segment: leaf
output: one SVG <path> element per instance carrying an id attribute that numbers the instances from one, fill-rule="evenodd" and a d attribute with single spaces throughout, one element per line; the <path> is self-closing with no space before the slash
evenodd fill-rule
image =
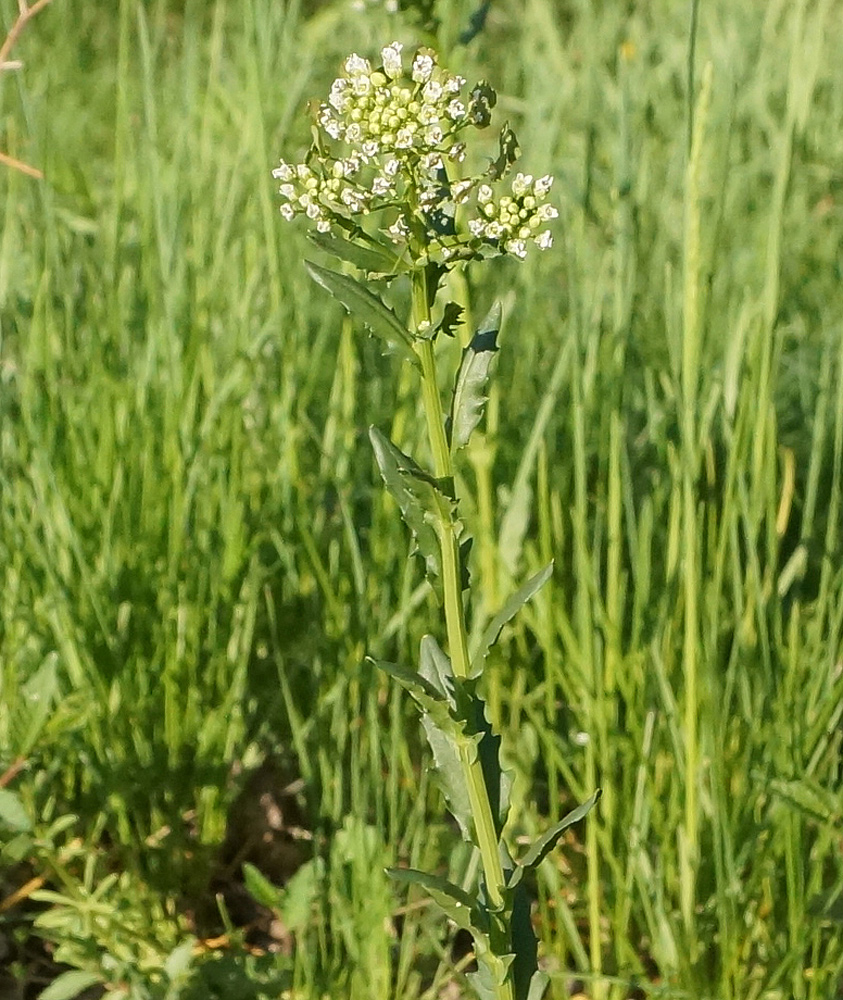
<path id="1" fill-rule="evenodd" d="M 496 341 L 501 321 L 501 305 L 496 302 L 464 351 L 454 387 L 449 424 L 450 445 L 452 453 L 467 444 L 471 434 L 480 421 L 487 398 L 485 393 L 492 361 L 498 350 Z"/>
<path id="2" fill-rule="evenodd" d="M 167 957 L 163 966 L 163 970 L 171 981 L 183 980 L 190 971 L 194 955 L 195 939 L 189 938 L 177 945 Z"/>
<path id="3" fill-rule="evenodd" d="M 302 931 L 308 926 L 311 919 L 314 904 L 319 896 L 321 880 L 324 874 L 324 859 L 318 856 L 304 863 L 287 882 L 285 886 L 284 898 L 280 909 L 284 924 L 291 932 Z"/>
<path id="4" fill-rule="evenodd" d="M 305 266 L 312 278 L 342 303 L 349 312 L 360 320 L 377 336 L 396 348 L 408 360 L 418 367 L 418 361 L 412 346 L 413 340 L 410 334 L 394 312 L 378 297 L 369 291 L 367 287 L 355 278 L 320 266 L 311 261 L 305 260 Z"/>
<path id="5" fill-rule="evenodd" d="M 244 862 L 242 866 L 245 887 L 258 903 L 270 909 L 278 909 L 283 897 L 283 891 L 269 880 L 263 873 L 250 863 Z"/>
<path id="6" fill-rule="evenodd" d="M 483 922 L 483 911 L 478 900 L 470 895 L 464 890 L 443 877 L 409 868 L 387 868 L 387 874 L 395 880 L 403 883 L 419 885 L 448 916 L 461 928 L 471 931 L 478 921 Z"/>
<path id="7" fill-rule="evenodd" d="M 387 489 L 399 505 L 403 518 L 415 538 L 419 551 L 424 558 L 428 578 L 440 576 L 441 556 L 439 538 L 436 527 L 442 520 L 454 520 L 455 502 L 443 492 L 438 481 L 421 470 L 411 458 L 403 453 L 376 428 L 371 427 L 369 432 L 377 463 Z"/>
<path id="8" fill-rule="evenodd" d="M 506 122 L 501 130 L 499 138 L 499 155 L 491 164 L 486 173 L 494 180 L 499 180 L 505 175 L 520 156 L 520 147 L 514 132 Z"/>
<path id="9" fill-rule="evenodd" d="M 509 888 L 517 887 L 526 872 L 534 870 L 556 845 L 562 834 L 567 828 L 583 819 L 594 806 L 602 795 L 602 789 L 598 788 L 588 800 L 573 810 L 544 834 L 533 844 L 524 857 L 517 865 L 508 883 Z"/>
<path id="10" fill-rule="evenodd" d="M 471 669 L 471 675 L 476 676 L 481 672 L 483 663 L 489 651 L 496 641 L 502 629 L 514 616 L 538 591 L 551 576 L 553 568 L 553 561 L 527 580 L 515 593 L 511 595 L 503 606 L 489 623 L 483 633 L 477 650 L 472 658 Z"/>
<path id="11" fill-rule="evenodd" d="M 460 733 L 461 724 L 454 720 L 449 713 L 449 707 L 445 696 L 438 691 L 436 687 L 418 672 L 414 671 L 393 663 L 368 658 L 370 662 L 402 685 L 409 693 L 424 715 L 430 715 L 443 730 L 456 736 Z"/>
<path id="12" fill-rule="evenodd" d="M 468 842 L 474 842 L 473 829 L 473 814 L 463 766 L 460 755 L 456 736 L 438 725 L 431 714 L 425 713 L 422 717 L 422 724 L 434 758 L 436 780 L 446 800 L 449 809 L 457 822 L 464 840 Z"/>
<path id="13" fill-rule="evenodd" d="M 398 256 L 374 240 L 366 245 L 337 236 L 311 231 L 307 236 L 316 246 L 335 257 L 345 261 L 368 274 L 391 276 L 404 269 Z"/>
<path id="14" fill-rule="evenodd" d="M 88 988 L 103 981 L 99 975 L 81 970 L 71 970 L 61 974 L 55 979 L 38 995 L 38 1000 L 71 1000 Z"/>
<path id="15" fill-rule="evenodd" d="M 542 1000 L 550 980 L 547 974 L 542 971 L 537 970 L 533 975 L 530 981 L 528 990 L 526 1000 Z"/>
<path id="16" fill-rule="evenodd" d="M 32 827 L 30 819 L 18 795 L 9 789 L 0 788 L 0 824 L 17 832 L 28 832 Z"/>
<path id="17" fill-rule="evenodd" d="M 432 685 L 443 697 L 447 699 L 452 708 L 456 706 L 453 695 L 453 672 L 450 660 L 432 635 L 427 634 L 422 637 L 420 644 L 420 658 L 419 675 Z"/>
<path id="18" fill-rule="evenodd" d="M 773 779 L 770 783 L 770 791 L 792 807 L 819 822 L 825 824 L 838 822 L 843 814 L 843 796 L 827 789 L 807 778 L 792 780 Z"/>

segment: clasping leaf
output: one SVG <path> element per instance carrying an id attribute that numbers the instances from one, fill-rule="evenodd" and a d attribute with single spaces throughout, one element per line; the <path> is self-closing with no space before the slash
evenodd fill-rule
<path id="1" fill-rule="evenodd" d="M 466 445 L 473 431 L 480 421 L 487 398 L 486 391 L 492 361 L 498 350 L 496 341 L 501 322 L 501 307 L 498 301 L 493 306 L 464 351 L 454 388 L 449 424 L 450 447 L 452 453 Z"/>

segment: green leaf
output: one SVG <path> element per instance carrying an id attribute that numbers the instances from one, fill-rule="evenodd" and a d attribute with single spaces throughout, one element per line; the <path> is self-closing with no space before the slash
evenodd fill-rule
<path id="1" fill-rule="evenodd" d="M 0 788 L 0 824 L 17 832 L 28 832 L 32 827 L 30 819 L 18 795 L 8 789 Z"/>
<path id="2" fill-rule="evenodd" d="M 594 806 L 602 795 L 602 789 L 598 788 L 588 800 L 573 810 L 538 839 L 531 847 L 521 861 L 517 864 L 508 884 L 509 888 L 514 888 L 518 886 L 526 872 L 534 870 L 556 845 L 562 834 L 569 827 L 583 819 Z"/>
<path id="3" fill-rule="evenodd" d="M 486 392 L 492 361 L 498 350 L 496 341 L 501 321 L 501 305 L 496 302 L 464 351 L 454 387 L 449 424 L 450 445 L 452 453 L 467 444 L 471 434 L 480 421 L 487 398 Z"/>
<path id="4" fill-rule="evenodd" d="M 319 897 L 325 865 L 324 859 L 318 856 L 304 863 L 288 881 L 285 886 L 284 897 L 281 908 L 282 919 L 286 927 L 292 932 L 303 931 L 309 924 L 312 916 L 314 904 Z"/>
<path id="5" fill-rule="evenodd" d="M 306 260 L 305 266 L 312 278 L 342 303 L 349 312 L 360 320 L 377 336 L 396 348 L 408 360 L 418 366 L 418 360 L 412 346 L 413 342 L 411 335 L 393 311 L 378 297 L 368 290 L 364 284 L 353 277 L 321 267 L 313 262 Z"/>
<path id="6" fill-rule="evenodd" d="M 473 814 L 463 766 L 460 756 L 458 738 L 450 727 L 444 728 L 438 724 L 431 713 L 425 713 L 422 717 L 422 725 L 433 755 L 435 767 L 435 778 L 446 800 L 449 809 L 457 822 L 464 840 L 468 842 L 474 842 L 473 829 Z"/>
<path id="7" fill-rule="evenodd" d="M 457 504 L 444 493 L 439 482 L 419 468 L 413 460 L 402 452 L 375 427 L 370 427 L 370 436 L 377 463 L 386 487 L 398 504 L 402 514 L 416 541 L 418 549 L 425 561 L 426 571 L 429 578 L 439 577 L 441 553 L 437 526 L 444 520 L 453 520 Z"/>
<path id="8" fill-rule="evenodd" d="M 250 863 L 244 862 L 242 866 L 245 887 L 258 903 L 270 909 L 276 909 L 280 906 L 283 896 L 283 890 L 271 882 L 263 873 Z"/>
<path id="9" fill-rule="evenodd" d="M 541 971 L 537 970 L 533 975 L 530 981 L 528 990 L 526 1000 L 542 1000 L 550 981 L 548 975 Z"/>
<path id="10" fill-rule="evenodd" d="M 772 793 L 800 812 L 823 824 L 838 823 L 843 815 L 843 796 L 825 788 L 818 783 L 806 778 L 792 780 L 773 779 L 769 786 Z"/>
<path id="11" fill-rule="evenodd" d="M 194 956 L 195 940 L 192 938 L 188 938 L 177 946 L 167 957 L 163 966 L 163 970 L 171 981 L 183 980 L 190 971 Z"/>
<path id="12" fill-rule="evenodd" d="M 368 274 L 390 276 L 404 269 L 399 257 L 385 247 L 373 240 L 365 245 L 342 237 L 311 231 L 307 236 L 316 246 L 335 257 L 349 263 Z"/>
<path id="13" fill-rule="evenodd" d="M 505 175 L 520 156 L 520 148 L 515 134 L 507 122 L 502 127 L 499 138 L 499 154 L 496 160 L 492 162 L 486 173 L 494 180 L 499 180 Z"/>
<path id="14" fill-rule="evenodd" d="M 420 658 L 419 675 L 427 681 L 442 697 L 447 699 L 451 708 L 455 707 L 452 681 L 454 676 L 450 660 L 432 635 L 427 634 L 422 637 L 420 644 Z"/>
<path id="15" fill-rule="evenodd" d="M 472 931 L 478 922 L 484 922 L 484 913 L 478 900 L 470 895 L 464 890 L 443 877 L 409 868 L 387 868 L 387 874 L 395 880 L 403 883 L 419 885 L 448 916 L 461 928 Z"/>
<path id="16" fill-rule="evenodd" d="M 408 692 L 424 714 L 434 719 L 444 732 L 450 733 L 455 737 L 460 734 L 461 724 L 451 717 L 447 700 L 444 695 L 439 692 L 436 687 L 418 672 L 393 663 L 368 658 L 370 662 L 401 684 Z"/>
<path id="17" fill-rule="evenodd" d="M 55 979 L 38 995 L 38 1000 L 71 1000 L 88 988 L 103 981 L 100 975 L 80 970 L 71 970 L 61 974 Z"/>
<path id="18" fill-rule="evenodd" d="M 513 594 L 509 598 L 504 605 L 488 624 L 481 638 L 477 651 L 472 658 L 471 669 L 472 676 L 477 676 L 482 670 L 483 661 L 499 636 L 502 629 L 514 616 L 538 591 L 551 576 L 553 568 L 553 561 L 529 579 Z"/>

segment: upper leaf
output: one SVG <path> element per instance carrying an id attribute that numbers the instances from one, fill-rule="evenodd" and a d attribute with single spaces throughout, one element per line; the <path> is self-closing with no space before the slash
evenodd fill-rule
<path id="1" fill-rule="evenodd" d="M 344 260 L 370 275 L 393 276 L 406 268 L 398 256 L 388 248 L 368 236 L 366 244 L 339 236 L 311 231 L 307 237 L 319 248 L 339 259 Z"/>
<path id="2" fill-rule="evenodd" d="M 425 563 L 428 578 L 440 576 L 441 555 L 437 526 L 441 518 L 453 516 L 454 502 L 443 493 L 437 481 L 422 470 L 375 427 L 370 427 L 370 437 L 378 466 L 387 489 L 399 505 L 403 518 L 412 532 Z"/>
<path id="3" fill-rule="evenodd" d="M 491 620 L 482 634 L 478 648 L 472 658 L 471 669 L 472 676 L 478 675 L 482 669 L 483 662 L 489 651 L 494 644 L 505 624 L 509 622 L 525 603 L 534 596 L 552 574 L 553 561 L 527 580 L 516 592 L 511 595 L 500 610 Z"/>
<path id="4" fill-rule="evenodd" d="M 454 387 L 449 425 L 451 453 L 467 444 L 472 432 L 480 421 L 487 398 L 486 391 L 492 361 L 498 349 L 496 341 L 501 321 L 501 305 L 496 302 L 464 351 Z"/>
<path id="5" fill-rule="evenodd" d="M 342 303 L 348 311 L 358 318 L 376 335 L 398 350 L 406 359 L 418 366 L 418 360 L 412 346 L 413 342 L 412 336 L 397 316 L 380 298 L 369 291 L 365 284 L 351 276 L 322 267 L 307 259 L 304 264 L 312 278 Z"/>
<path id="6" fill-rule="evenodd" d="M 471 931 L 476 927 L 481 933 L 484 928 L 477 925 L 486 923 L 485 914 L 478 900 L 470 895 L 464 890 L 443 877 L 409 868 L 387 868 L 387 874 L 396 881 L 420 885 L 430 896 L 459 927 Z"/>
<path id="7" fill-rule="evenodd" d="M 602 795 L 602 789 L 598 788 L 590 798 L 572 811 L 535 841 L 521 861 L 516 866 L 509 880 L 509 888 L 516 888 L 526 873 L 535 869 L 557 844 L 563 832 L 569 827 L 583 819 L 593 807 Z"/>

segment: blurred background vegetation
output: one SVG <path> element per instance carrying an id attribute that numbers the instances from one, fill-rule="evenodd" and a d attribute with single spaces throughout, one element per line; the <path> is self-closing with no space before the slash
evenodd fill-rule
<path id="1" fill-rule="evenodd" d="M 464 467 L 479 624 L 527 574 L 554 558 L 555 576 L 490 657 L 486 689 L 515 779 L 514 847 L 602 784 L 601 807 L 539 872 L 534 915 L 555 997 L 822 1000 L 843 995 L 842 715 L 843 711 L 843 80 L 843 8 L 837 0 L 701 3 L 692 47 L 692 5 L 673 1 L 491 0 L 483 22 L 475 0 L 448 0 L 391 14 L 381 5 L 260 0 L 56 0 L 29 24 L 14 53 L 26 67 L 0 76 L 0 149 L 44 170 L 40 181 L 3 167 L 0 177 L 0 895 L 0 994 L 34 998 L 62 970 L 47 1000 L 101 991 L 124 997 L 418 997 L 459 996 L 466 959 L 424 900 L 400 898 L 382 868 L 406 862 L 470 879 L 476 871 L 427 776 L 425 754 L 403 697 L 364 663 L 366 653 L 410 664 L 439 619 L 394 506 L 382 495 L 365 431 L 374 422 L 419 456 L 423 437 L 410 380 L 305 277 L 306 234 L 280 221 L 271 170 L 279 158 L 300 159 L 311 140 L 306 105 L 321 100 L 349 51 L 374 56 L 391 40 L 435 45 L 449 69 L 498 88 L 497 122 L 514 124 L 526 172 L 555 174 L 560 217 L 554 250 L 524 263 L 497 261 L 453 284 L 471 319 L 501 297 L 506 313 L 496 385 L 483 434 Z M 708 113 L 697 104 L 705 64 L 713 69 Z M 11 26 L 18 4 L 2 0 L 0 24 Z"/>

